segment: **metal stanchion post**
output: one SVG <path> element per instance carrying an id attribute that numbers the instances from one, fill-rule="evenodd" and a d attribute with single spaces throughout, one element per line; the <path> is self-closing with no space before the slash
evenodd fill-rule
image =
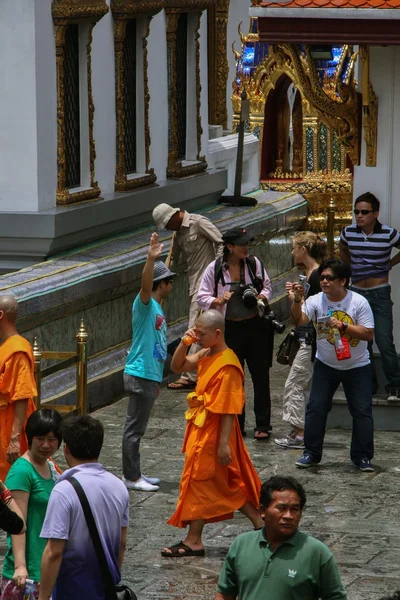
<path id="1" fill-rule="evenodd" d="M 328 216 L 327 219 L 327 251 L 329 256 L 333 258 L 334 254 L 334 231 L 335 219 L 336 205 L 332 197 L 329 204 L 327 211 Z"/>
<path id="2" fill-rule="evenodd" d="M 250 101 L 248 98 L 246 90 L 244 89 L 241 96 L 241 108 L 238 138 L 237 154 L 235 180 L 234 195 L 232 196 L 221 196 L 218 202 L 222 204 L 227 204 L 233 206 L 253 206 L 257 205 L 257 200 L 253 197 L 247 197 L 241 196 L 241 189 L 243 166 L 244 145 L 245 125 L 250 116 Z"/>
<path id="3" fill-rule="evenodd" d="M 80 327 L 76 335 L 78 360 L 77 365 L 77 399 L 78 413 L 81 415 L 87 413 L 87 348 L 88 334 L 84 326 L 83 318 L 81 320 Z"/>
<path id="4" fill-rule="evenodd" d="M 34 372 L 37 390 L 37 395 L 34 399 L 35 405 L 38 410 L 41 406 L 41 365 L 42 353 L 39 348 L 38 343 L 36 335 L 33 342 L 34 369 Z"/>

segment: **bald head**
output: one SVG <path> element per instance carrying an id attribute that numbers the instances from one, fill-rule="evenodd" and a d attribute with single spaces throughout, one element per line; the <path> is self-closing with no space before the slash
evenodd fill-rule
<path id="1" fill-rule="evenodd" d="M 14 296 L 10 295 L 0 295 L 0 314 L 0 318 L 1 318 L 10 323 L 15 323 L 17 318 L 18 310 L 18 305 L 17 300 Z"/>
<path id="2" fill-rule="evenodd" d="M 218 329 L 223 333 L 225 329 L 225 322 L 224 318 L 220 312 L 214 309 L 211 309 L 201 314 L 199 318 L 197 319 L 197 323 L 201 324 L 205 328 L 209 330 L 214 330 Z"/>

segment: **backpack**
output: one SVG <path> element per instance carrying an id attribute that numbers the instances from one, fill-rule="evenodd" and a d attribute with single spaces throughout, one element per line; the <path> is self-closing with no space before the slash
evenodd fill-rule
<path id="1" fill-rule="evenodd" d="M 259 294 L 263 288 L 264 285 L 263 280 L 264 282 L 265 269 L 263 264 L 260 259 L 258 259 L 260 263 L 262 272 L 262 279 L 256 275 L 257 268 L 256 261 L 256 256 L 251 255 L 246 258 L 246 263 L 249 273 L 252 285 L 253 285 Z M 216 298 L 218 294 L 218 283 L 220 282 L 225 286 L 225 281 L 223 271 L 223 257 L 218 257 L 215 262 L 214 273 L 214 291 L 213 296 Z"/>

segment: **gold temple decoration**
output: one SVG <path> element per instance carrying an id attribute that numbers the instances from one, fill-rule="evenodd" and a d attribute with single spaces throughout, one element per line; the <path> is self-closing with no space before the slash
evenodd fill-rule
<path id="1" fill-rule="evenodd" d="M 180 178 L 204 172 L 207 168 L 206 156 L 201 156 L 201 140 L 202 130 L 200 109 L 201 101 L 200 55 L 199 33 L 201 12 L 213 4 L 216 0 L 165 0 L 167 23 L 167 48 L 169 59 L 169 122 L 170 126 L 167 178 Z M 196 160 L 187 165 L 182 165 L 183 161 L 178 159 L 178 123 L 176 89 L 177 73 L 177 62 L 176 47 L 178 20 L 181 13 L 193 13 L 197 13 L 197 17 L 195 37 L 196 75 L 196 125 L 197 153 Z"/>
<path id="2" fill-rule="evenodd" d="M 227 31 L 230 0 L 216 0 L 215 5 L 211 5 L 208 9 L 208 40 L 209 72 L 208 76 L 209 82 L 209 120 L 210 124 L 220 125 L 226 130 L 228 126 L 227 95 L 227 84 L 229 72 L 229 66 L 227 56 Z"/>
<path id="3" fill-rule="evenodd" d="M 244 35 L 239 24 L 241 52 L 232 48 L 236 58 L 237 70 L 233 86 L 232 102 L 234 113 L 233 130 L 236 131 L 241 105 L 241 93 L 245 87 L 250 100 L 250 118 L 247 124 L 247 130 L 259 138 L 263 172 L 260 184 L 262 188 L 277 191 L 297 191 L 307 199 L 309 206 L 309 214 L 305 227 L 325 235 L 327 220 L 327 207 L 332 197 L 336 205 L 335 235 L 339 234 L 341 228 L 352 220 L 352 203 L 353 175 L 348 166 L 348 155 L 354 164 L 359 164 L 358 106 L 354 73 L 358 53 L 349 45 L 343 46 L 333 73 L 328 71 L 318 73 L 308 48 L 299 46 L 258 44 L 257 18 L 251 18 L 249 32 Z M 270 142 L 263 139 L 266 125 L 269 137 L 277 136 Z M 291 104 L 289 109 L 288 92 L 293 85 L 290 96 Z M 290 158 L 288 147 L 289 127 L 290 131 Z M 268 144 L 267 159 L 263 155 Z M 249 58 L 254 47 L 254 59 Z M 270 169 L 270 163 L 276 165 Z"/>
<path id="4" fill-rule="evenodd" d="M 366 166 L 376 166 L 377 158 L 378 113 L 378 100 L 369 77 L 369 49 L 365 46 L 360 46 L 360 56 L 362 67 L 362 93 L 363 119 L 364 137 L 366 145 Z"/>
<path id="5" fill-rule="evenodd" d="M 305 46 L 305 58 L 300 57 L 300 47 L 289 44 L 284 44 L 274 48 L 276 52 L 280 53 L 282 61 L 286 60 L 286 55 L 290 58 L 300 84 L 300 88 L 303 96 L 318 113 L 322 121 L 337 133 L 338 138 L 344 146 L 354 165 L 359 165 L 358 103 L 357 94 L 354 86 L 342 83 L 339 77 L 336 81 L 335 96 L 328 94 L 322 87 L 316 69 L 315 64 L 311 57 L 309 46 Z"/>
<path id="6" fill-rule="evenodd" d="M 150 97 L 148 79 L 148 37 L 150 30 L 151 17 L 164 8 L 164 0 L 142 0 L 138 2 L 119 0 L 111 0 L 111 9 L 115 23 L 114 32 L 116 87 L 117 148 L 115 187 L 116 191 L 122 191 L 153 184 L 157 178 L 153 169 L 149 169 L 150 159 L 150 146 L 151 142 L 149 118 L 149 111 Z M 128 178 L 125 165 L 125 122 L 124 99 L 124 44 L 127 24 L 129 19 L 146 18 L 145 32 L 142 38 L 144 113 L 145 171 L 143 176 Z"/>
<path id="7" fill-rule="evenodd" d="M 95 179 L 95 144 L 93 131 L 94 121 L 94 106 L 92 90 L 91 51 L 93 26 L 109 11 L 106 0 L 52 0 L 52 15 L 55 27 L 57 86 L 57 184 L 56 201 L 57 205 L 62 205 L 94 199 L 100 196 L 101 191 Z M 70 191 L 66 186 L 66 160 L 65 107 L 64 69 L 65 34 L 68 26 L 77 23 L 88 23 L 89 25 L 86 54 L 88 89 L 88 110 L 89 144 L 90 188 L 77 192 Z"/>

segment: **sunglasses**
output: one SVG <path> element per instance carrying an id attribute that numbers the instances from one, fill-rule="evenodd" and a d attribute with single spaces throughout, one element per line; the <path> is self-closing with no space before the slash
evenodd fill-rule
<path id="1" fill-rule="evenodd" d="M 330 281 L 330 282 L 335 280 L 339 278 L 337 276 L 329 275 L 320 275 L 319 277 L 320 281 L 324 281 L 325 280 Z"/>
<path id="2" fill-rule="evenodd" d="M 359 215 L 361 212 L 361 215 L 365 215 L 364 216 L 375 211 L 371 210 L 363 209 L 354 209 L 353 211 L 355 215 Z"/>

